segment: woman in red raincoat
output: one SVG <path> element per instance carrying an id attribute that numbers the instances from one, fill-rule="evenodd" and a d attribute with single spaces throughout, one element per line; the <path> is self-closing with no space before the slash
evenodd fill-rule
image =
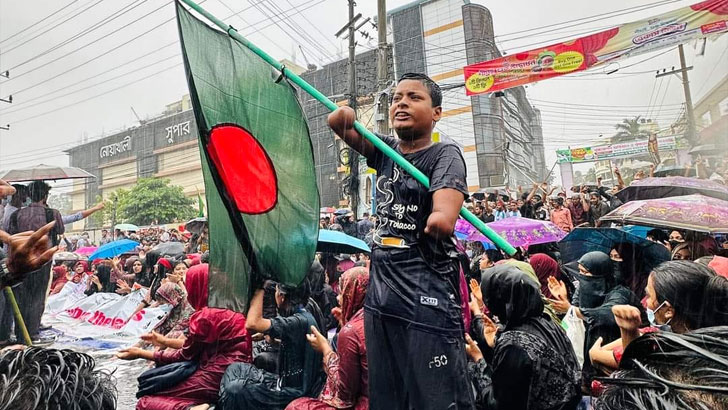
<path id="1" fill-rule="evenodd" d="M 208 264 L 201 264 L 193 267 L 187 272 L 185 286 L 188 292 L 187 299 L 196 311 L 189 319 L 189 335 L 180 347 L 181 339 L 168 339 L 158 334 L 144 339 L 160 346 L 176 348 L 156 352 L 135 348 L 121 350 L 116 356 L 122 359 L 129 360 L 141 358 L 154 361 L 159 366 L 182 361 L 198 361 L 198 368 L 191 376 L 174 387 L 156 394 L 142 397 L 137 404 L 137 410 L 185 410 L 194 405 L 217 402 L 221 379 L 228 365 L 235 362 L 252 362 L 252 341 L 245 327 L 246 319 L 242 314 L 228 310 L 207 307 L 208 289 Z"/>

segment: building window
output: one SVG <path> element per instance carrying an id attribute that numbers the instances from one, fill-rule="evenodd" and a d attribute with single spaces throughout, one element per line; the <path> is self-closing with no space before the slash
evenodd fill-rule
<path id="1" fill-rule="evenodd" d="M 728 97 L 726 97 L 718 104 L 719 108 L 720 116 L 724 116 L 728 115 Z"/>
<path id="2" fill-rule="evenodd" d="M 701 117 L 701 123 L 702 127 L 707 127 L 711 125 L 711 118 L 710 111 L 706 111 Z"/>

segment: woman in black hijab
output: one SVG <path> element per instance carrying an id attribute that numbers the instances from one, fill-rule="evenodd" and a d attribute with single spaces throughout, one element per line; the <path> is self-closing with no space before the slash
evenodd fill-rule
<path id="1" fill-rule="evenodd" d="M 482 348 L 493 351 L 485 353 L 493 358 L 487 363 L 475 342 L 466 335 L 468 343 L 467 351 L 473 361 L 470 366 L 476 388 L 477 409 L 498 410 L 571 410 L 576 408 L 581 398 L 579 387 L 580 378 L 578 364 L 572 347 L 564 331 L 545 314 L 539 287 L 535 281 L 517 268 L 509 265 L 499 265 L 484 272 L 482 287 L 486 306 L 505 328 L 494 338 L 495 324 L 485 316 L 475 319 L 487 321 L 485 338 L 487 342 Z"/>
<path id="2" fill-rule="evenodd" d="M 557 300 L 552 300 L 552 305 L 559 313 L 565 313 L 573 306 L 578 317 L 584 320 L 586 331 L 585 335 L 584 354 L 585 359 L 582 374 L 582 390 L 589 395 L 591 391 L 591 382 L 595 375 L 595 371 L 590 361 L 588 351 L 600 336 L 603 340 L 610 341 L 620 337 L 620 331 L 612 312 L 612 305 L 631 305 L 640 309 L 643 323 L 647 323 L 647 317 L 639 300 L 632 291 L 623 285 L 619 285 L 614 275 L 614 267 L 613 262 L 607 253 L 596 251 L 584 254 L 578 261 L 579 273 L 573 273 L 580 283 L 570 303 L 566 296 L 566 289 L 555 280 L 549 279 L 549 288 Z"/>

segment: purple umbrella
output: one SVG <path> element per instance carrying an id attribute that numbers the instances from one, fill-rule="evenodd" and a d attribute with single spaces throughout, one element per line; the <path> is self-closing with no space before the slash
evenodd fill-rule
<path id="1" fill-rule="evenodd" d="M 671 176 L 669 177 L 647 178 L 638 181 L 634 181 L 630 186 L 618 192 L 617 197 L 625 203 L 630 201 L 643 200 L 698 194 L 724 200 L 728 200 L 728 187 L 717 182 L 709 180 L 677 176 Z"/>
<path id="2" fill-rule="evenodd" d="M 512 245 L 516 247 L 530 245 L 560 241 L 567 234 L 549 221 L 545 221 L 519 217 L 510 217 L 499 221 L 486 224 Z M 490 241 L 465 220 L 459 219 L 456 223 L 456 232 L 467 235 L 467 239 L 473 241 Z"/>
<path id="3" fill-rule="evenodd" d="M 605 222 L 610 221 L 625 224 L 631 224 L 680 229 L 711 233 L 728 233 L 728 201 L 718 199 L 697 194 L 683 196 L 634 201 L 626 203 L 603 217 L 599 220 Z"/>

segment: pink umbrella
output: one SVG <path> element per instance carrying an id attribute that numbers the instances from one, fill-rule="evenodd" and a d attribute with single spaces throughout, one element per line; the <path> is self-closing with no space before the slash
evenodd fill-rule
<path id="1" fill-rule="evenodd" d="M 83 247 L 76 250 L 75 249 L 75 253 L 87 256 L 91 254 L 97 250 L 97 247 L 93 246 L 86 246 L 88 247 Z"/>
<path id="2" fill-rule="evenodd" d="M 566 236 L 566 232 L 563 231 L 550 221 L 545 221 L 519 217 L 511 217 L 486 224 L 512 245 L 516 247 L 543 243 L 558 242 Z M 456 232 L 467 235 L 467 239 L 473 241 L 490 241 L 465 220 L 459 219 L 456 223 Z"/>

